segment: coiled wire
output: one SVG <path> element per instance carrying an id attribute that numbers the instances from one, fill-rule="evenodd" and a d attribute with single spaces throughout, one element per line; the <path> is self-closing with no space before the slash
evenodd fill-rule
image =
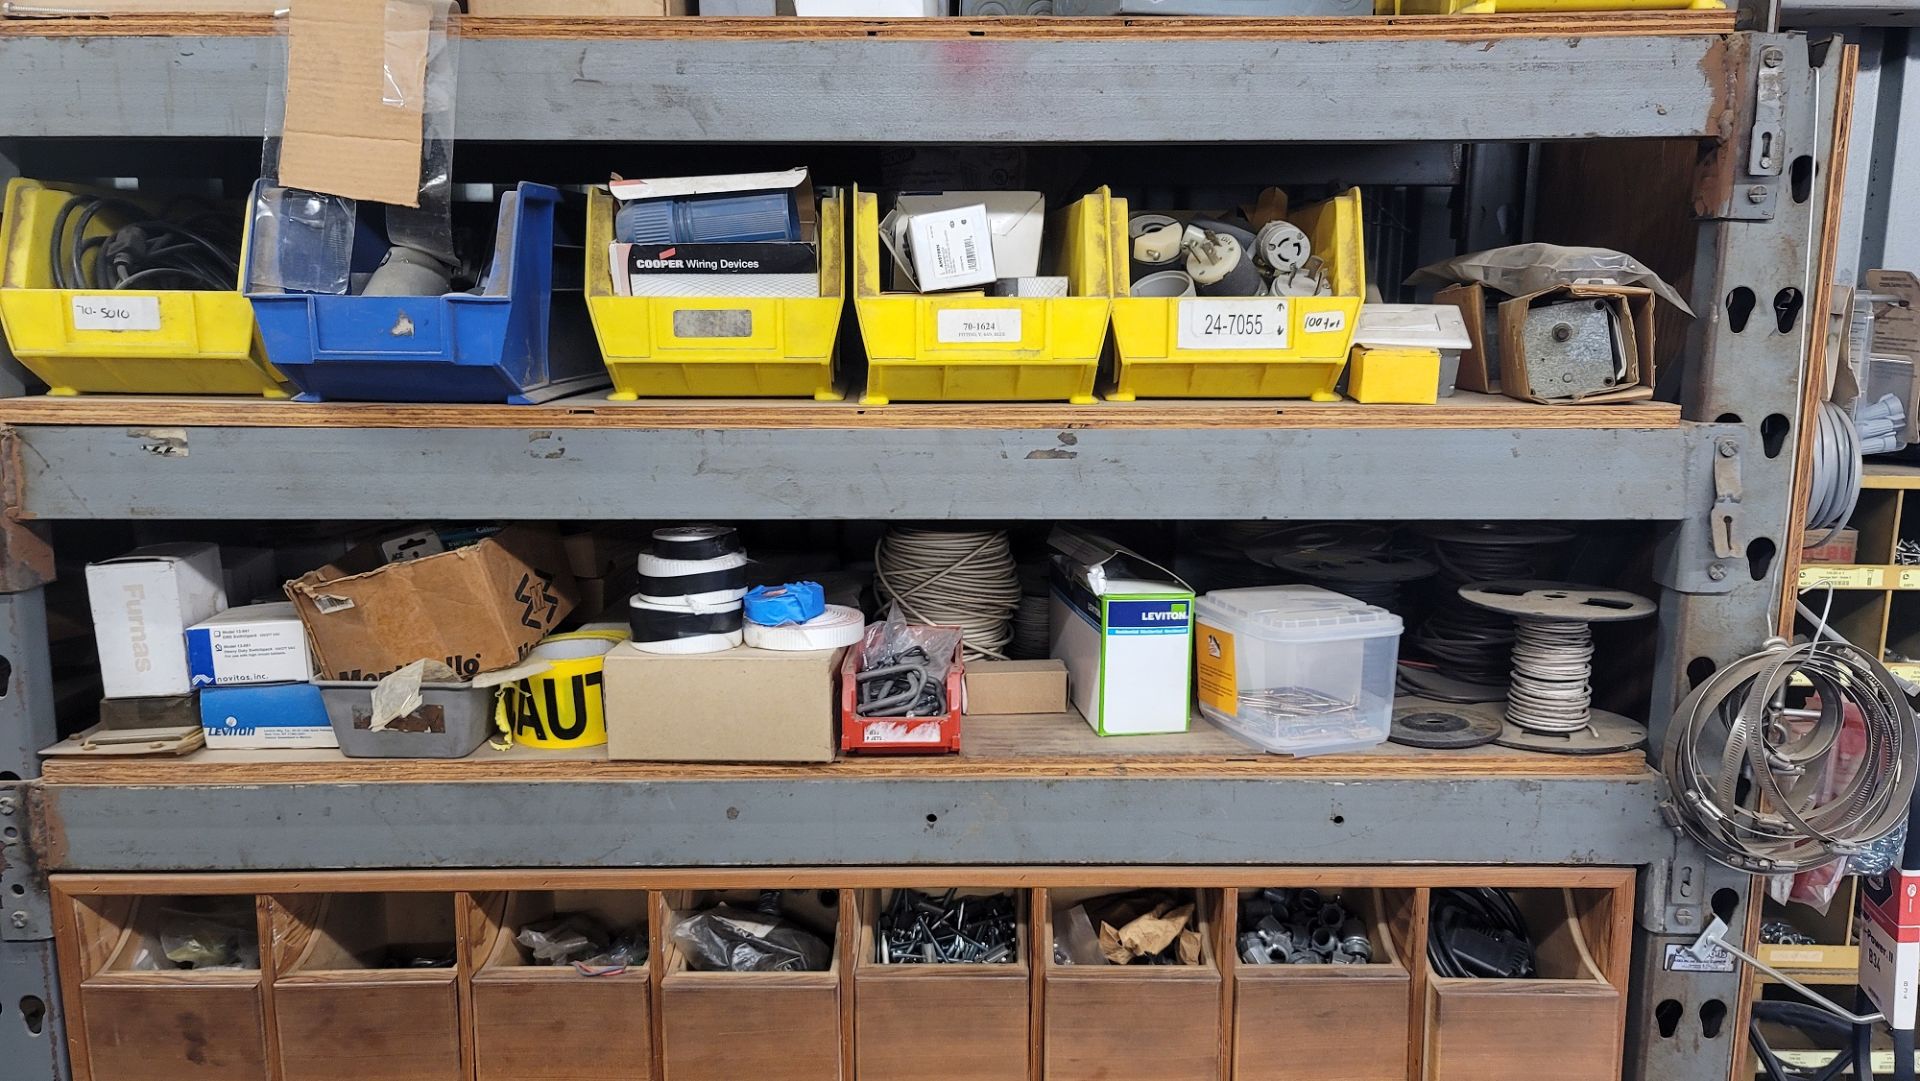
<path id="1" fill-rule="evenodd" d="M 49 246 L 49 268 L 55 289 L 202 289 L 224 291 L 236 289 L 238 241 L 231 222 L 211 211 L 178 220 L 154 215 L 126 200 L 84 194 L 71 197 L 55 215 Z M 88 236 L 88 229 L 102 213 L 126 223 L 103 235 Z"/>
<path id="2" fill-rule="evenodd" d="M 1515 638 L 1511 653 L 1512 664 L 1506 718 L 1526 730 L 1560 734 L 1582 731 L 1591 722 L 1591 678 L 1594 644 L 1589 623 L 1521 617 L 1514 620 Z"/>
<path id="3" fill-rule="evenodd" d="M 1805 871 L 1860 850 L 1905 822 L 1914 787 L 1920 736 L 1913 711 L 1895 679 L 1872 654 L 1818 632 L 1812 641 L 1794 646 L 1774 638 L 1764 649 L 1720 669 L 1693 690 L 1674 713 L 1661 763 L 1674 796 L 1671 808 L 1679 825 L 1716 859 L 1738 870 L 1769 874 Z M 1850 776 L 1841 776 L 1838 755 L 1849 706 L 1854 706 L 1863 730 L 1864 752 Z M 1786 694 L 1796 675 L 1812 688 L 1818 708 L 1787 714 Z"/>
<path id="4" fill-rule="evenodd" d="M 1571 538 L 1571 532 L 1548 527 L 1485 523 L 1445 527 L 1434 532 L 1432 556 L 1440 571 L 1435 580 L 1437 596 L 1433 611 L 1412 636 L 1414 650 L 1432 662 L 1438 673 L 1460 681 L 1498 688 L 1508 684 L 1511 670 L 1510 655 L 1516 638 L 1512 617 L 1484 609 L 1459 598 L 1459 587 L 1494 580 L 1537 579 L 1548 577 L 1548 551 Z"/>
<path id="5" fill-rule="evenodd" d="M 1819 406 L 1812 450 L 1812 465 L 1807 504 L 1806 530 L 1828 530 L 1819 541 L 1808 546 L 1817 547 L 1831 539 L 1850 519 L 1858 499 L 1863 471 L 1863 462 L 1859 435 L 1847 411 L 1828 401 L 1821 401 Z"/>
<path id="6" fill-rule="evenodd" d="M 1007 659 L 1012 633 L 1010 621 L 1023 595 L 1009 539 L 1005 531 L 952 531 L 890 526 L 875 546 L 875 585 L 882 605 L 897 603 L 910 621 L 920 624 L 958 626 L 963 630 L 966 659 Z"/>

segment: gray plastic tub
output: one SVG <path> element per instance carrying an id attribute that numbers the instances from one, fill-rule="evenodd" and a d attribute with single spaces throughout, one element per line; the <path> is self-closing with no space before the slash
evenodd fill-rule
<path id="1" fill-rule="evenodd" d="M 421 684 L 422 707 L 382 731 L 373 731 L 365 727 L 371 715 L 371 692 L 376 683 L 355 681 L 316 681 L 342 753 L 349 758 L 424 758 L 453 759 L 467 756 L 487 740 L 492 726 L 494 688 L 473 688 L 469 682 Z"/>

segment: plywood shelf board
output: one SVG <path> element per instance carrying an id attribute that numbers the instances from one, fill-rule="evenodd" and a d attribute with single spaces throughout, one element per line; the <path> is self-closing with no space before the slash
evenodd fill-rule
<path id="1" fill-rule="evenodd" d="M 1112 402 L 1079 406 L 1060 403 L 905 403 L 876 407 L 844 402 L 687 399 L 615 403 L 588 395 L 529 406 L 360 403 L 306 403 L 248 398 L 133 396 L 26 397 L 0 400 L 0 424 L 154 427 L 220 427 L 646 429 L 1013 429 L 1036 428 L 1205 429 L 1323 428 L 1510 429 L 1669 429 L 1681 426 L 1680 407 L 1659 402 L 1601 406 L 1546 406 L 1464 391 L 1433 406 L 1271 400 Z"/>

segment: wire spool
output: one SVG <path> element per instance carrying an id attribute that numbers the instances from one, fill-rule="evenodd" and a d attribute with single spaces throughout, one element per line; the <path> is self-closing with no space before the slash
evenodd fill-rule
<path id="1" fill-rule="evenodd" d="M 1456 701 L 1496 701 L 1503 697 L 1510 674 L 1510 651 L 1515 637 L 1511 618 L 1462 600 L 1459 587 L 1485 581 L 1540 579 L 1546 577 L 1549 550 L 1572 539 L 1572 532 L 1555 527 L 1506 523 L 1453 523 L 1424 530 L 1433 545 L 1432 558 L 1440 570 L 1435 580 L 1440 592 L 1433 611 L 1410 638 L 1413 650 L 1432 663 L 1434 672 L 1446 680 L 1445 698 Z M 1421 688 L 1419 693 L 1435 693 L 1437 688 Z"/>
<path id="2" fill-rule="evenodd" d="M 1518 727 L 1537 734 L 1566 735 L 1588 728 L 1592 719 L 1592 622 L 1634 620 L 1654 614 L 1654 602 L 1626 591 L 1544 581 L 1519 580 L 1479 583 L 1459 588 L 1460 596 L 1470 603 L 1513 618 L 1515 636 L 1511 653 L 1512 671 L 1507 697 L 1506 719 Z"/>
<path id="3" fill-rule="evenodd" d="M 898 604 L 908 619 L 916 624 L 958 626 L 964 631 L 965 659 L 1006 659 L 1012 632 L 1010 621 L 1023 595 L 1006 531 L 952 531 L 890 526 L 875 547 L 875 589 L 883 605 Z"/>
<path id="4" fill-rule="evenodd" d="M 1044 593 L 1024 593 L 1015 610 L 1013 618 L 1013 635 L 1010 655 L 1012 659 L 1044 659 L 1050 651 L 1050 597 Z"/>
<path id="5" fill-rule="evenodd" d="M 1913 711 L 1894 677 L 1871 653 L 1817 634 L 1813 641 L 1792 646 L 1775 638 L 1762 650 L 1718 669 L 1683 699 L 1669 726 L 1661 763 L 1673 796 L 1670 809 L 1681 828 L 1718 861 L 1744 872 L 1774 874 L 1803 872 L 1861 851 L 1905 822 L 1914 791 L 1920 740 Z M 1842 728 L 1858 725 L 1863 748 L 1851 773 L 1838 766 Z M 1796 681 L 1811 688 L 1806 708 L 1795 709 L 1788 704 Z"/>
<path id="6" fill-rule="evenodd" d="M 1328 547 L 1290 553 L 1263 551 L 1261 561 L 1304 583 L 1323 587 L 1398 614 L 1405 609 L 1402 586 L 1432 577 L 1437 569 L 1432 562 L 1402 553 L 1338 547 Z"/>
<path id="7" fill-rule="evenodd" d="M 1808 493 L 1806 530 L 1827 530 L 1822 539 L 1807 546 L 1818 547 L 1832 538 L 1851 517 L 1858 499 L 1863 471 L 1863 463 L 1859 433 L 1847 411 L 1827 401 L 1821 401 L 1817 415 L 1817 427 L 1813 442 L 1812 468 Z"/>

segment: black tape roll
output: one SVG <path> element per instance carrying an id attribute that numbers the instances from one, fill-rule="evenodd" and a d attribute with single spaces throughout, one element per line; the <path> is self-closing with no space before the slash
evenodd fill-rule
<path id="1" fill-rule="evenodd" d="M 739 606 L 722 612 L 698 613 L 630 607 L 630 624 L 633 640 L 637 642 L 656 642 L 718 634 L 734 633 L 742 630 L 743 615 Z"/>
<path id="2" fill-rule="evenodd" d="M 742 552 L 743 546 L 737 531 L 731 527 L 717 526 L 695 526 L 682 529 L 663 529 L 654 533 L 651 545 L 651 554 L 659 558 L 681 560 L 704 560 Z M 688 537 L 662 537 L 672 533 L 696 534 Z"/>
<path id="3" fill-rule="evenodd" d="M 670 576 L 639 575 L 637 592 L 648 597 L 673 598 L 720 591 L 747 588 L 748 567 L 744 566 L 688 575 Z"/>

